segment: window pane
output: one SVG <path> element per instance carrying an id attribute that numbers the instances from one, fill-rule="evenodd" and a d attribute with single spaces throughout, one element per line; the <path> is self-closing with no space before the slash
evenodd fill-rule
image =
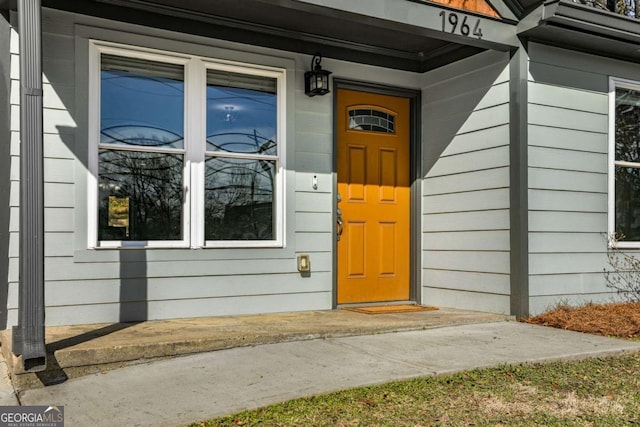
<path id="1" fill-rule="evenodd" d="M 99 240 L 123 240 L 138 241 L 161 240 L 183 240 L 183 155 L 107 150 L 100 150 L 99 157 Z"/>
<path id="2" fill-rule="evenodd" d="M 632 162 L 640 162 L 640 92 L 635 91 L 630 89 L 616 88 L 615 137 L 615 142 L 616 160 Z"/>
<path id="3" fill-rule="evenodd" d="M 105 144 L 114 144 L 161 147 L 166 148 L 184 148 L 184 93 L 183 66 L 158 62 L 102 54 L 101 86 L 101 133 L 100 143 Z"/>
<path id="4" fill-rule="evenodd" d="M 620 233 L 624 236 L 623 240 L 630 241 L 640 241 L 640 169 L 632 168 L 616 168 L 615 179 L 615 232 Z"/>
<path id="5" fill-rule="evenodd" d="M 392 114 L 370 108 L 357 108 L 348 111 L 348 128 L 351 130 L 359 130 L 386 133 L 395 133 L 395 116 Z"/>
<path id="6" fill-rule="evenodd" d="M 207 151 L 222 151 L 240 153 L 251 153 L 277 155 L 277 142 L 276 138 L 277 124 L 277 106 L 276 79 L 267 77 L 208 70 L 207 75 Z"/>
<path id="7" fill-rule="evenodd" d="M 273 224 L 274 216 L 273 196 L 276 165 L 274 161 L 221 158 L 208 158 L 205 162 L 205 240 L 273 240 L 274 230 Z"/>

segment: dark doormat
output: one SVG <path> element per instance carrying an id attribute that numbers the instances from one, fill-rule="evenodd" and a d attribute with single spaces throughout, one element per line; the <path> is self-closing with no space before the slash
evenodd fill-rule
<path id="1" fill-rule="evenodd" d="M 399 305 L 380 305 L 374 306 L 352 307 L 342 307 L 343 310 L 352 311 L 360 313 L 376 315 L 379 314 L 406 313 L 412 312 L 429 311 L 439 310 L 435 307 L 424 306 L 409 304 L 401 304 Z"/>

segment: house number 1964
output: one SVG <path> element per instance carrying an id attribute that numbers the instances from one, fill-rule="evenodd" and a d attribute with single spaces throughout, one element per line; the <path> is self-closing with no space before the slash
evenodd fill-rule
<path id="1" fill-rule="evenodd" d="M 471 30 L 472 19 L 465 15 L 461 18 L 457 13 L 453 12 L 441 11 L 439 15 L 442 17 L 442 32 L 450 31 L 453 34 L 457 33 L 468 37 L 474 36 L 481 40 L 483 34 L 480 25 L 480 19 L 475 18 L 475 24 Z"/>

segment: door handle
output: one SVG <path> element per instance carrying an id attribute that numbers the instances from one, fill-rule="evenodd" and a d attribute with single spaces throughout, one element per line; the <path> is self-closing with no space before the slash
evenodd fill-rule
<path id="1" fill-rule="evenodd" d="M 337 226 L 337 241 L 340 241 L 342 233 L 343 233 L 344 229 L 343 224 L 342 213 L 340 208 L 337 208 L 336 214 Z"/>

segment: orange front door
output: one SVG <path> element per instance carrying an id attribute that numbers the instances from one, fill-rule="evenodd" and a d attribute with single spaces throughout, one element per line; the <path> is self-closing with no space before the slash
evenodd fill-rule
<path id="1" fill-rule="evenodd" d="M 341 233 L 338 243 L 337 303 L 354 303 L 408 300 L 410 296 L 410 173 L 409 165 L 410 142 L 410 99 L 341 89 L 337 93 L 337 165 L 339 201 L 338 219 L 343 223 L 338 228 Z"/>

